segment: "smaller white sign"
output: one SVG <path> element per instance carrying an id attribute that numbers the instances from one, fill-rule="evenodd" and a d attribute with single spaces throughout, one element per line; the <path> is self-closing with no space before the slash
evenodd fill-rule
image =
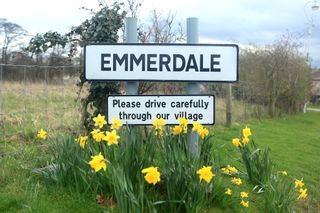
<path id="1" fill-rule="evenodd" d="M 107 119 L 108 124 L 111 124 L 112 118 L 119 118 L 124 124 L 137 125 L 151 125 L 156 118 L 163 118 L 167 124 L 179 124 L 178 118 L 183 117 L 187 119 L 191 125 L 195 120 L 201 124 L 213 125 L 215 121 L 214 110 L 215 112 L 215 97 L 212 95 L 185 95 L 181 96 L 173 95 L 161 95 L 157 96 L 153 95 L 144 95 L 140 96 L 136 95 L 128 95 L 126 96 L 108 96 Z"/>

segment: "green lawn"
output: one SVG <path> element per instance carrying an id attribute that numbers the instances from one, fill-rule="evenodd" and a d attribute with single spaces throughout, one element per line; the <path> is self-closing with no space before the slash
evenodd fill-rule
<path id="1" fill-rule="evenodd" d="M 229 129 L 218 127 L 215 130 L 215 139 L 218 144 L 222 145 L 226 144 L 226 161 L 227 159 L 236 164 L 236 159 L 238 159 L 238 154 L 235 149 L 231 144 L 231 139 L 239 136 L 240 130 L 246 125 L 250 127 L 253 133 L 252 137 L 255 143 L 261 148 L 270 148 L 273 161 L 276 166 L 276 170 L 286 170 L 290 177 L 299 179 L 303 178 L 309 191 L 309 204 L 299 203 L 305 209 L 310 208 L 310 212 L 320 212 L 320 128 L 320 112 L 309 112 L 305 114 L 291 115 L 286 115 L 281 118 L 275 119 L 264 119 L 261 121 L 251 121 L 246 124 L 240 125 L 236 125 Z"/>
<path id="2" fill-rule="evenodd" d="M 309 198 L 307 204 L 302 201 L 297 203 L 298 212 L 320 212 L 320 133 L 320 113 L 314 112 L 309 112 L 305 114 L 283 116 L 282 118 L 274 119 L 253 120 L 245 124 L 236 124 L 230 129 L 225 128 L 220 126 L 214 127 L 214 139 L 219 150 L 221 158 L 226 164 L 237 164 L 237 160 L 239 155 L 235 147 L 231 146 L 231 139 L 239 136 L 240 130 L 247 124 L 252 130 L 253 134 L 252 138 L 258 146 L 263 148 L 268 147 L 271 149 L 271 154 L 277 170 L 284 170 L 288 171 L 289 176 L 293 178 L 304 178 L 307 187 L 309 191 Z M 80 194 L 72 189 L 53 186 L 47 186 L 36 177 L 31 171 L 35 167 L 45 166 L 50 157 L 47 145 L 50 141 L 40 143 L 36 141 L 31 137 L 22 137 L 18 136 L 19 140 L 0 140 L 0 212 L 93 212 L 106 212 L 111 211 L 104 207 L 97 205 L 95 201 L 95 195 L 85 194 Z M 224 212 L 220 210 L 209 211 L 212 212 Z"/>

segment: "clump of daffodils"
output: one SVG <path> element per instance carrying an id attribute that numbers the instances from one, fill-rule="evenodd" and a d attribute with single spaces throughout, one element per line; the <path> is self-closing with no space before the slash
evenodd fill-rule
<path id="1" fill-rule="evenodd" d="M 304 185 L 303 178 L 300 180 L 296 179 L 295 182 L 295 188 L 299 190 L 299 194 L 297 198 L 298 199 L 306 199 L 308 194 L 307 192 L 307 188 L 303 188 L 305 184 Z"/>
<path id="2" fill-rule="evenodd" d="M 252 135 L 251 130 L 251 129 L 246 126 L 242 131 L 241 138 L 233 138 L 232 140 L 232 144 L 237 147 L 239 148 L 240 147 L 247 145 L 250 141 L 249 135 L 250 136 Z"/>

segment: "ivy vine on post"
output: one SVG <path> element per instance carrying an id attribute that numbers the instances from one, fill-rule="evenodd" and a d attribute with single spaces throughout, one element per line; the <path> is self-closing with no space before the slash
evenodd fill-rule
<path id="1" fill-rule="evenodd" d="M 119 31 L 124 25 L 124 20 L 126 13 L 122 8 L 122 4 L 116 2 L 110 7 L 101 4 L 101 9 L 97 12 L 90 10 L 93 15 L 89 20 L 87 19 L 78 26 L 72 28 L 71 32 L 66 35 L 70 43 L 70 51 L 69 56 L 76 56 L 79 46 L 82 47 L 87 43 L 98 43 L 102 42 L 107 43 L 116 43 L 119 39 Z M 92 119 L 99 113 L 104 113 L 106 109 L 107 94 L 120 94 L 120 83 L 116 82 L 89 82 L 89 92 L 88 96 L 82 99 L 83 108 L 81 121 L 87 131 L 93 128 Z M 83 87 L 85 80 L 83 74 L 80 78 L 81 82 L 79 83 L 80 89 Z"/>

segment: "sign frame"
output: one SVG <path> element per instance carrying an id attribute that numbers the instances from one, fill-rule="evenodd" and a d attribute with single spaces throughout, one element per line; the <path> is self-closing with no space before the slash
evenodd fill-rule
<path id="1" fill-rule="evenodd" d="M 213 122 L 211 123 L 202 123 L 202 125 L 214 125 L 215 123 L 216 117 L 215 113 L 216 103 L 216 99 L 215 95 L 211 94 L 190 94 L 176 95 L 178 94 L 172 95 L 163 94 L 161 95 L 108 95 L 107 98 L 107 107 L 106 120 L 108 125 L 111 125 L 111 122 L 109 122 L 109 98 L 112 97 L 120 97 L 118 98 L 125 97 L 183 97 L 190 96 L 192 97 L 197 96 L 208 97 L 208 96 L 213 98 L 213 108 L 211 109 L 209 109 L 213 111 Z M 131 124 L 131 123 L 127 125 L 138 126 L 149 126 L 153 124 Z M 177 125 L 177 123 L 166 123 L 166 125 Z M 124 125 L 126 125 L 125 122 Z M 112 119 L 111 117 L 110 120 Z"/>
<path id="2" fill-rule="evenodd" d="M 205 43 L 198 44 L 176 43 L 88 43 L 84 45 L 84 78 L 86 81 L 95 82 L 106 82 L 110 81 L 111 82 L 115 81 L 130 82 L 139 82 L 143 81 L 150 82 L 183 82 L 216 83 L 235 83 L 239 82 L 239 46 L 236 44 L 203 44 Z M 196 46 L 201 47 L 201 46 L 224 47 L 234 47 L 236 50 L 236 79 L 234 80 L 183 80 L 175 79 L 177 80 L 149 79 L 88 79 L 87 76 L 87 71 L 88 73 L 86 60 L 87 58 L 87 47 L 90 46 L 143 46 L 155 46 L 153 47 L 162 46 L 176 47 L 189 46 L 193 47 Z"/>

